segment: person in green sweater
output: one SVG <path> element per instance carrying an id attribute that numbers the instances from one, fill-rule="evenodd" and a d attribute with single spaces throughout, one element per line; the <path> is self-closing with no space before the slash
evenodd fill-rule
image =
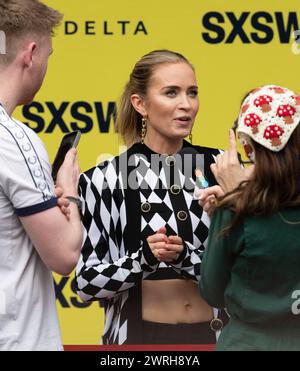
<path id="1" fill-rule="evenodd" d="M 300 181 L 300 97 L 289 89 L 272 85 L 267 85 L 254 90 L 243 101 L 237 123 L 237 132 L 247 154 L 254 164 L 249 168 L 244 169 L 239 165 L 234 135 L 232 131 L 230 150 L 218 156 L 212 170 L 220 185 L 203 190 L 199 203 L 212 213 L 212 222 L 209 233 L 209 242 L 202 259 L 201 276 L 199 287 L 202 297 L 212 306 L 219 308 L 226 308 L 230 316 L 229 322 L 222 331 L 217 343 L 217 350 L 300 350 Z"/>

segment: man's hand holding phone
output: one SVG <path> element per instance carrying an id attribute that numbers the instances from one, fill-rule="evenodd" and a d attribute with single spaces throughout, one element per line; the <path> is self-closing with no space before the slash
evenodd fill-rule
<path id="1" fill-rule="evenodd" d="M 56 186 L 61 187 L 63 191 L 63 196 L 71 196 L 78 197 L 78 183 L 79 179 L 80 171 L 79 163 L 76 148 L 71 148 L 67 153 L 63 162 L 57 174 L 56 182 Z"/>
<path id="2" fill-rule="evenodd" d="M 68 151 L 72 148 L 76 148 L 79 142 L 81 136 L 81 132 L 78 130 L 64 135 L 52 166 L 52 176 L 55 183 L 56 183 L 56 180 L 58 172 L 64 161 L 66 155 Z"/>
<path id="3" fill-rule="evenodd" d="M 68 201 L 75 202 L 79 207 L 78 190 L 78 185 L 80 170 L 76 147 L 79 141 L 81 132 L 77 131 L 65 135 L 62 141 L 59 149 L 55 158 L 53 165 L 52 175 L 55 180 L 56 186 L 61 188 L 64 193 L 60 196 L 63 198 L 67 198 Z M 64 209 L 61 207 L 62 212 L 68 217 L 69 211 Z"/>
<path id="4" fill-rule="evenodd" d="M 66 199 L 71 203 L 66 207 L 62 207 L 65 206 L 65 202 L 58 202 L 62 212 L 66 215 L 67 219 L 69 219 L 69 215 L 71 211 L 71 204 L 76 204 L 79 210 L 81 209 L 81 204 L 80 200 L 78 196 L 78 183 L 79 179 L 80 171 L 79 163 L 77 155 L 77 151 L 75 148 L 71 148 L 67 153 L 64 161 L 58 172 L 56 182 L 56 187 L 60 187 L 63 191 L 62 198 Z"/>

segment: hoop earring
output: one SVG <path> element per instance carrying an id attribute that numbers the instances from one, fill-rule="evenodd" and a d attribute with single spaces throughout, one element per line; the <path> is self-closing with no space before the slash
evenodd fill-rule
<path id="1" fill-rule="evenodd" d="M 142 120 L 141 136 L 141 143 L 144 144 L 144 140 L 146 135 L 147 129 L 147 119 L 143 117 Z"/>
<path id="2" fill-rule="evenodd" d="M 191 144 L 193 144 L 192 137 L 192 131 L 189 135 L 189 140 Z"/>

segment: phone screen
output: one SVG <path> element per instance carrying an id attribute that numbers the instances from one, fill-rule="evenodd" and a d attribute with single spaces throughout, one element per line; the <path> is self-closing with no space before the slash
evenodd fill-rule
<path id="1" fill-rule="evenodd" d="M 59 169 L 63 162 L 66 154 L 71 148 L 73 148 L 77 147 L 81 134 L 82 133 L 78 130 L 67 134 L 64 136 L 62 140 L 59 148 L 52 166 L 52 176 L 55 183 L 57 175 Z"/>

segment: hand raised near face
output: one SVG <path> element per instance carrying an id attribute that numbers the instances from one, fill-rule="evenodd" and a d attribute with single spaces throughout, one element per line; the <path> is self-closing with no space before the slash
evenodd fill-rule
<path id="1" fill-rule="evenodd" d="M 240 163 L 238 157 L 235 134 L 231 128 L 229 135 L 229 142 L 230 144 L 229 149 L 222 154 L 219 154 L 216 158 L 216 162 L 210 166 L 213 173 L 218 183 L 224 192 L 225 193 L 229 192 L 238 187 L 240 183 L 250 178 L 252 174 L 254 167 L 253 165 L 247 168 L 243 168 Z"/>

